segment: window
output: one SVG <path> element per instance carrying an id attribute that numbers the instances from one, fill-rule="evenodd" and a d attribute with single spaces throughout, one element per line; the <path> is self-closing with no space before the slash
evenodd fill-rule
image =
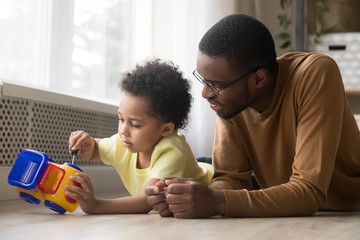
<path id="1" fill-rule="evenodd" d="M 142 0 L 0 0 L 0 80 L 15 81 L 33 85 L 53 91 L 102 102 L 109 102 L 117 106 L 120 93 L 117 84 L 121 74 L 125 71 L 133 69 L 135 64 L 143 61 L 147 58 L 159 58 L 173 61 L 183 71 L 185 76 L 191 79 L 192 73 L 196 66 L 196 58 L 198 42 L 207 29 L 223 16 L 233 13 L 235 0 L 228 1 L 218 0 Z M 193 149 L 195 156 L 211 156 L 215 116 L 201 96 L 201 85 L 194 83 L 193 88 L 194 101 L 191 115 L 192 121 L 189 126 L 189 131 L 184 133 Z"/>
<path id="2" fill-rule="evenodd" d="M 0 79 L 25 83 L 73 95 L 88 96 L 98 99 L 116 100 L 119 96 L 119 90 L 116 86 L 121 73 L 127 69 L 129 64 L 128 38 L 129 22 L 129 0 L 104 0 L 100 1 L 88 0 L 1 0 L 0 5 L 0 63 Z"/>

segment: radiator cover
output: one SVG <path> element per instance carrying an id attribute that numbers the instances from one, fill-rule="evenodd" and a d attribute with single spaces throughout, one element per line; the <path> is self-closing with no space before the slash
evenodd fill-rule
<path id="1" fill-rule="evenodd" d="M 8 167 L 13 165 L 19 153 L 24 149 L 34 149 L 45 153 L 51 158 L 60 164 L 71 161 L 71 157 L 68 152 L 68 140 L 71 132 L 77 130 L 84 130 L 94 137 L 102 138 L 110 136 L 117 132 L 118 119 L 117 114 L 117 105 L 105 104 L 56 93 L 46 91 L 23 86 L 1 82 L 0 110 L 0 167 Z M 76 165 L 101 165 L 101 161 L 84 161 L 77 159 Z"/>

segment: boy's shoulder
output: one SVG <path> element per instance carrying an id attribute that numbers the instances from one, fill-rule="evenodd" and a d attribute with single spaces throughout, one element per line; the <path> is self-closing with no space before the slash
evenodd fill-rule
<path id="1" fill-rule="evenodd" d="M 164 147 L 171 146 L 171 145 L 179 147 L 185 145 L 186 145 L 186 140 L 184 135 L 180 134 L 179 135 L 177 131 L 174 131 L 174 133 L 167 137 L 165 137 L 159 141 L 159 142 L 156 147 Z"/>
<path id="2" fill-rule="evenodd" d="M 170 150 L 174 154 L 189 158 L 194 158 L 193 155 L 190 145 L 187 142 L 185 136 L 176 132 L 173 133 L 173 134 L 169 136 L 162 139 L 156 146 L 154 150 L 158 153 L 170 152 Z"/>

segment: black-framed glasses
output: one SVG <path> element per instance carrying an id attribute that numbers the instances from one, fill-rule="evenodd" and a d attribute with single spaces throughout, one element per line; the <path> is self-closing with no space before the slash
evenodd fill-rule
<path id="1" fill-rule="evenodd" d="M 258 67 L 242 75 L 236 79 L 230 82 L 223 86 L 220 86 L 216 84 L 212 81 L 206 80 L 198 73 L 196 69 L 193 72 L 193 74 L 198 81 L 202 84 L 204 85 L 206 84 L 215 94 L 219 94 L 219 92 L 227 88 L 238 81 L 246 77 L 250 74 L 255 72 L 261 68 L 262 67 Z"/>

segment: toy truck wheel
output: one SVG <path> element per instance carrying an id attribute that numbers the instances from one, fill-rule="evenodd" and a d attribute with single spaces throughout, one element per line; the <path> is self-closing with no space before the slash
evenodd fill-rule
<path id="1" fill-rule="evenodd" d="M 19 192 L 19 197 L 27 202 L 31 204 L 33 204 L 37 205 L 41 203 L 41 200 L 40 200 L 33 196 L 27 193 L 23 192 Z"/>
<path id="2" fill-rule="evenodd" d="M 64 214 L 66 211 L 66 209 L 65 209 L 59 205 L 53 202 L 46 200 L 45 199 L 44 204 L 45 206 L 52 210 L 61 214 Z"/>

